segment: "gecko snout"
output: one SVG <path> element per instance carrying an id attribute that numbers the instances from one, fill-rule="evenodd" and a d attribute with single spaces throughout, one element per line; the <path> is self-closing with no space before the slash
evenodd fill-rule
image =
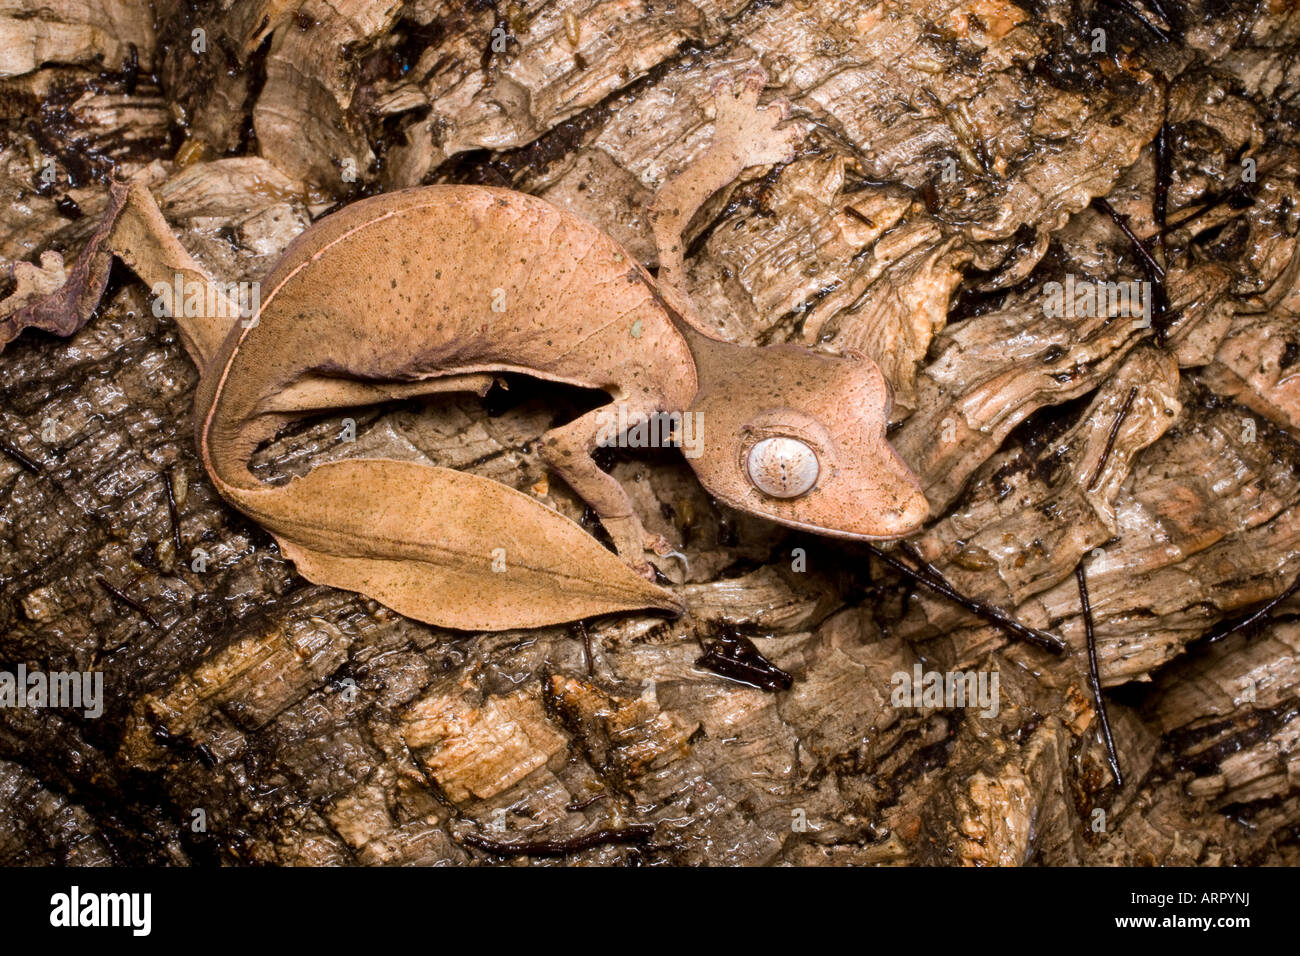
<path id="1" fill-rule="evenodd" d="M 827 487 L 832 497 L 843 497 L 849 506 L 839 510 L 831 521 L 844 536 L 883 539 L 902 537 L 915 531 L 923 525 L 930 513 L 929 503 L 916 476 L 882 435 L 863 435 L 861 444 L 854 446 L 842 444 L 841 449 L 847 452 L 851 446 L 856 453 L 841 458 L 835 488 Z"/>
<path id="2" fill-rule="evenodd" d="M 928 517 L 930 510 L 928 500 L 918 487 L 901 488 L 897 507 L 880 511 L 879 518 L 881 528 L 879 534 L 883 537 L 900 537 L 918 529 Z"/>

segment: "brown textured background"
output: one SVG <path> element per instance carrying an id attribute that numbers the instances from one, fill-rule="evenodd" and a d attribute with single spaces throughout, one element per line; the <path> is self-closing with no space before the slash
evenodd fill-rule
<path id="1" fill-rule="evenodd" d="M 710 82 L 758 63 L 815 129 L 793 164 L 755 171 L 711 203 L 693 230 L 691 283 L 702 313 L 731 339 L 865 348 L 885 367 L 897 394 L 895 444 L 922 478 L 936 515 L 914 543 L 960 587 L 1064 636 L 1076 651 L 1063 661 L 1024 648 L 895 579 L 854 548 L 791 534 L 714 506 L 671 454 L 613 461 L 648 523 L 690 557 L 684 620 L 629 617 L 592 625 L 593 674 L 574 629 L 461 636 L 412 623 L 355 595 L 307 584 L 280 557 L 270 537 L 217 499 L 192 451 L 192 370 L 167 319 L 154 318 L 146 290 L 120 267 L 105 308 L 70 341 L 27 332 L 0 354 L 0 440 L 39 466 L 0 453 L 0 665 L 104 671 L 109 700 L 101 720 L 50 710 L 0 710 L 0 863 L 425 863 L 493 860 L 462 838 L 557 839 L 636 821 L 657 824 L 653 846 L 590 848 L 570 862 L 1199 864 L 1296 863 L 1300 804 L 1300 628 L 1290 601 L 1261 632 L 1196 643 L 1212 626 L 1280 593 L 1300 571 L 1300 366 L 1300 195 L 1300 16 L 1291 3 L 1188 3 L 1166 43 L 1110 4 L 973 2 L 366 2 L 54 2 L 17 2 L 0 15 L 0 254 L 9 262 L 78 249 L 106 202 L 109 171 L 144 172 L 183 243 L 222 279 L 259 279 L 291 238 L 331 207 L 369 192 L 443 181 L 513 185 L 587 216 L 651 263 L 645 201 L 708 141 Z M 517 383 L 489 398 L 359 411 L 356 444 L 338 442 L 341 417 L 284 434 L 258 457 L 265 477 L 300 472 L 324 457 L 380 454 L 465 468 L 516 486 L 581 519 L 577 500 L 546 475 L 530 443 L 579 398 Z M 1165 122 L 1173 149 L 1170 219 L 1233 186 L 1248 155 L 1259 168 L 1249 207 L 1225 204 L 1168 237 L 1168 290 L 1178 316 L 1164 351 L 1124 321 L 1048 319 L 1042 283 L 1064 277 L 1140 277 L 1130 246 L 1088 202 L 1101 195 L 1150 235 L 1154 137 Z M 889 676 L 920 661 L 927 669 L 999 669 L 1001 713 L 891 707 Z M 1085 558 L 1126 786 L 1111 785 L 1085 679 L 1074 565 Z M 737 626 L 796 681 L 777 694 L 741 686 L 693 666 L 720 621 Z M 144 604 L 160 626 L 110 598 L 97 576 Z M 182 555 L 176 556 L 163 474 L 176 488 Z M 1136 396 L 1109 455 L 1106 435 L 1130 392 Z M 1107 54 L 1089 50 L 1094 27 L 1107 30 Z M 511 37 L 504 53 L 490 51 L 494 27 Z M 205 572 L 189 569 L 193 548 L 210 555 Z M 45 157 L 55 160 L 56 184 L 40 182 Z M 792 570 L 792 548 L 806 549 L 807 571 Z"/>

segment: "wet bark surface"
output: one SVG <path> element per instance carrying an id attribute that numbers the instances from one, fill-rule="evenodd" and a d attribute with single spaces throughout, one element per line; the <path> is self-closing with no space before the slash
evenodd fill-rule
<path id="1" fill-rule="evenodd" d="M 1300 207 L 1300 15 L 1284 3 L 1136 5 L 1147 24 L 1108 3 L 629 2 L 41 3 L 0 19 L 0 256 L 17 264 L 0 312 L 52 283 L 93 229 L 113 171 L 146 175 L 181 242 L 220 279 L 257 281 L 311 221 L 360 196 L 430 182 L 494 183 L 537 194 L 594 222 L 653 267 L 646 201 L 709 140 L 711 81 L 758 64 L 814 129 L 791 164 L 754 169 L 712 200 L 690 230 L 690 287 L 702 316 L 732 341 L 863 349 L 881 364 L 896 391 L 894 445 L 922 479 L 933 517 L 910 543 L 957 588 L 1067 640 L 1068 655 L 1040 652 L 901 578 L 862 547 L 796 534 L 716 505 L 674 453 L 614 453 L 608 462 L 647 524 L 688 558 L 663 564 L 690 610 L 680 619 L 633 615 L 532 631 L 462 634 L 414 623 L 358 595 L 306 583 L 262 529 L 222 503 L 194 453 L 192 400 L 197 374 L 145 287 L 119 265 L 96 318 L 70 339 L 27 330 L 0 352 L 0 670 L 102 672 L 104 710 L 0 707 L 0 862 L 242 864 L 573 862 L 675 864 L 1296 864 L 1300 815 L 1300 602 L 1289 596 L 1249 628 L 1215 636 L 1287 590 L 1300 572 Z M 392 457 L 465 469 L 527 492 L 601 533 L 536 453 L 536 437 L 590 400 L 520 378 L 486 396 L 401 403 L 305 422 L 259 451 L 254 471 L 270 480 L 336 457 Z M 1103 197 L 1159 262 L 1169 307 L 1146 329 L 1124 315 L 1054 315 L 1051 282 L 1145 280 L 1143 257 L 1096 199 Z M 997 673 L 997 708 L 898 696 L 899 674 Z M 1075 568 L 1082 562 L 1092 596 L 1099 667 L 1125 781 L 1112 780 L 1091 693 Z"/>

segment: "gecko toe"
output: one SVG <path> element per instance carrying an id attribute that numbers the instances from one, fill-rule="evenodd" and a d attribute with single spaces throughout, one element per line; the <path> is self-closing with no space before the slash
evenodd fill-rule
<path id="1" fill-rule="evenodd" d="M 759 95 L 766 85 L 768 77 L 764 69 L 756 67 L 748 70 L 741 76 L 741 88 L 737 99 L 751 103 L 756 103 Z"/>
<path id="2" fill-rule="evenodd" d="M 786 119 L 790 116 L 792 109 L 792 105 L 790 101 L 784 97 L 777 97 L 770 101 L 765 110 L 775 110 L 780 121 Z"/>

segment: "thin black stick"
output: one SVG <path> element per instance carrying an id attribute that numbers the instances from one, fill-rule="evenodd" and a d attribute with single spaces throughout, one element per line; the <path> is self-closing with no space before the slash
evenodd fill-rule
<path id="1" fill-rule="evenodd" d="M 1108 761 L 1117 787 L 1123 787 L 1123 778 L 1112 734 L 1105 701 L 1102 692 L 1097 661 L 1095 635 L 1091 607 L 1086 584 L 1086 573 L 1081 561 L 1075 569 L 1084 621 L 1089 665 L 1089 679 L 1097 710 L 1107 752 Z"/>
<path id="2" fill-rule="evenodd" d="M 1223 193 L 1209 199 L 1199 207 L 1187 211 L 1189 207 L 1180 208 L 1176 214 L 1184 214 L 1172 222 L 1167 223 L 1164 233 L 1171 233 L 1183 228 L 1200 217 L 1226 203 L 1233 209 L 1245 209 L 1254 204 L 1254 198 L 1245 183 L 1239 182 Z"/>
<path id="3" fill-rule="evenodd" d="M 147 609 L 140 603 L 112 585 L 102 576 L 96 575 L 95 579 L 100 586 L 113 597 L 141 615 L 155 628 L 161 628 L 160 624 Z"/>
<path id="4" fill-rule="evenodd" d="M 622 844 L 645 844 L 653 837 L 655 828 L 653 824 L 630 824 L 621 828 L 606 828 L 564 840 L 522 841 L 498 841 L 473 833 L 467 833 L 460 838 L 463 843 L 492 854 L 503 856 L 523 856 L 556 857 L 570 855 L 596 846 Z"/>
<path id="5" fill-rule="evenodd" d="M 180 523 L 172 478 L 169 472 L 164 470 L 162 474 L 165 486 L 172 536 L 177 562 L 183 562 L 182 553 L 182 545 L 180 533 Z"/>
<path id="6" fill-rule="evenodd" d="M 102 527 L 105 523 L 103 518 L 81 504 L 78 500 L 67 493 L 53 476 L 47 474 L 42 466 L 0 438 L 0 452 L 14 459 L 19 465 L 32 474 L 43 476 L 54 484 L 55 488 L 83 514 L 93 522 Z M 104 590 L 116 599 L 141 615 L 155 628 L 161 628 L 159 621 L 142 605 L 120 590 L 116 588 L 100 575 L 96 575 L 95 579 Z M 172 525 L 179 559 L 179 534 L 176 517 L 174 494 L 169 477 L 164 472 L 172 518 Z"/>
<path id="7" fill-rule="evenodd" d="M 18 449 L 10 445 L 3 440 L 0 440 L 0 451 L 12 458 L 25 470 L 33 474 L 42 474 L 42 467 Z"/>
<path id="8" fill-rule="evenodd" d="M 1151 284 L 1153 294 L 1151 323 L 1156 343 L 1163 347 L 1166 343 L 1168 335 L 1168 323 L 1165 318 L 1168 307 L 1168 299 L 1165 287 L 1165 270 L 1154 258 L 1145 244 L 1133 231 L 1129 225 L 1128 217 L 1118 213 L 1106 199 L 1097 196 L 1092 202 L 1093 207 L 1107 214 L 1129 240 L 1132 247 L 1137 254 L 1146 279 Z"/>
<path id="9" fill-rule="evenodd" d="M 1300 575 L 1298 575 L 1291 585 L 1280 594 L 1260 607 L 1257 611 L 1236 620 L 1222 623 L 1197 640 L 1198 645 L 1212 643 L 1239 631 L 1248 630 L 1256 626 L 1278 606 L 1300 591 Z"/>
<path id="10" fill-rule="evenodd" d="M 1170 184 L 1172 155 L 1169 140 L 1169 126 L 1166 120 L 1161 126 L 1155 141 L 1155 152 L 1156 164 L 1153 203 L 1153 213 L 1157 230 L 1156 237 L 1157 246 L 1163 255 L 1167 222 L 1168 189 Z"/>
<path id="11" fill-rule="evenodd" d="M 869 227 L 874 228 L 875 222 L 852 206 L 846 206 L 843 211 L 862 222 Z"/>
<path id="12" fill-rule="evenodd" d="M 1153 22 L 1139 9 L 1127 0 L 1103 0 L 1107 5 L 1123 11 L 1138 21 L 1145 28 L 1162 42 L 1168 43 L 1174 39 L 1174 34 L 1160 27 Z"/>
<path id="13" fill-rule="evenodd" d="M 579 802 L 575 801 L 566 805 L 565 810 L 569 812 L 577 812 L 582 810 L 607 797 L 608 793 L 598 793 L 586 799 Z"/>
<path id="14" fill-rule="evenodd" d="M 1134 386 L 1130 390 L 1112 425 L 1101 457 L 1098 462 L 1094 473 L 1086 488 L 1091 492 L 1099 485 L 1105 467 L 1111 454 L 1120 429 L 1130 410 L 1133 402 L 1138 392 L 1138 388 Z"/>
<path id="15" fill-rule="evenodd" d="M 1174 20 L 1170 15 L 1163 7 L 1160 0 L 1149 0 L 1150 4 L 1157 14 L 1172 28 L 1174 27 Z"/>
<path id="16" fill-rule="evenodd" d="M 935 580 L 951 586 L 942 573 L 931 563 L 925 560 L 917 548 L 906 540 L 899 540 L 898 546 L 917 566 L 920 573 L 925 574 Z"/>
<path id="17" fill-rule="evenodd" d="M 1043 631 L 1023 625 L 995 607 L 960 593 L 938 572 L 929 573 L 913 569 L 903 562 L 868 543 L 866 548 L 874 555 L 892 568 L 969 611 L 984 620 L 1001 628 L 1011 636 L 1056 653 L 1063 652 L 1069 647 L 1062 639 Z"/>
<path id="18" fill-rule="evenodd" d="M 67 498 L 84 514 L 94 522 L 102 526 L 104 519 L 87 509 L 64 491 L 57 481 L 46 474 L 42 466 L 0 438 L 0 452 L 12 458 L 25 470 L 34 475 L 44 476 L 54 484 L 57 490 Z M 115 599 L 140 614 L 155 628 L 161 628 L 161 624 L 143 605 L 112 585 L 100 575 L 96 575 L 95 579 L 100 586 Z M 168 490 L 170 495 L 171 490 L 169 482 Z M 173 531 L 175 526 L 173 517 Z"/>
<path id="19" fill-rule="evenodd" d="M 1154 276 L 1163 282 L 1165 275 L 1164 269 L 1153 257 L 1143 241 L 1133 231 L 1129 224 L 1128 216 L 1119 213 L 1105 198 L 1097 197 L 1091 202 L 1094 206 L 1109 216 L 1122 231 L 1138 255 L 1149 277 Z"/>

